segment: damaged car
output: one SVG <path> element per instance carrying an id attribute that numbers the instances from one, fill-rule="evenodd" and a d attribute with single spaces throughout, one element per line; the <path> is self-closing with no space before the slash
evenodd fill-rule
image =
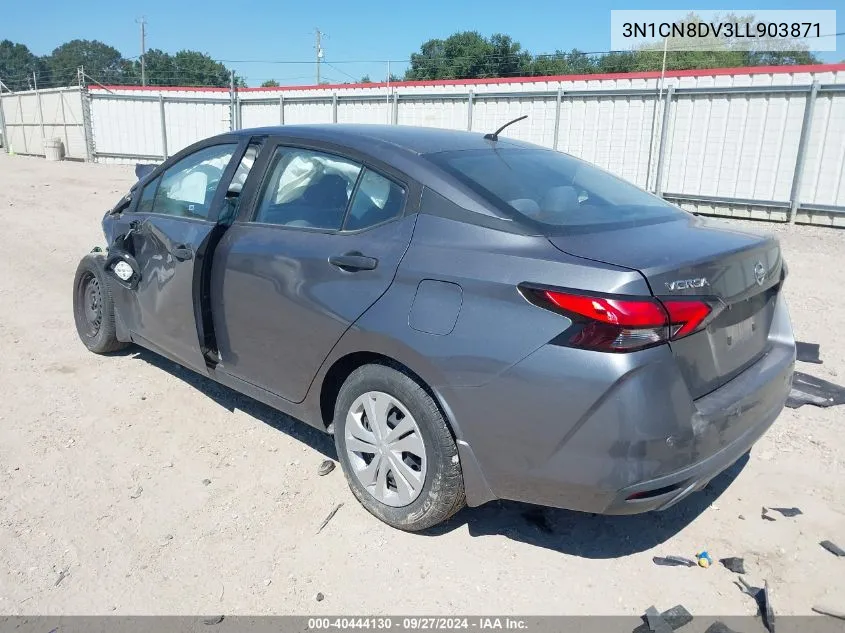
<path id="1" fill-rule="evenodd" d="M 627 514 L 667 508 L 690 496 L 749 451 L 780 413 L 789 392 L 796 349 L 782 289 L 787 273 L 778 241 L 699 218 L 571 155 L 490 134 L 407 127 L 332 124 L 243 130 L 200 141 L 148 171 L 101 221 L 108 249 L 84 256 L 74 278 L 73 305 L 78 335 L 90 351 L 102 354 L 137 344 L 333 435 L 339 461 L 354 495 L 372 514 L 397 529 L 422 530 L 443 521 L 465 506 L 506 499 L 596 513 Z"/>

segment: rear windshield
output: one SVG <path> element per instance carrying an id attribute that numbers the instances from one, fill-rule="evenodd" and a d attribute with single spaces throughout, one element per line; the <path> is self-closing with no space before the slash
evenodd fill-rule
<path id="1" fill-rule="evenodd" d="M 484 196 L 499 207 L 539 223 L 546 233 L 557 234 L 638 226 L 688 217 L 682 210 L 603 170 L 571 156 L 550 150 L 535 149 L 502 148 L 497 149 L 450 151 L 427 155 L 430 160 Z"/>

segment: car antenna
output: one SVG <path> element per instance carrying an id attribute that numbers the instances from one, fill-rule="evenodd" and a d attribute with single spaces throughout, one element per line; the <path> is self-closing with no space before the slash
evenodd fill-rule
<path id="1" fill-rule="evenodd" d="M 497 141 L 499 133 L 509 126 L 524 119 L 528 118 L 528 115 L 523 115 L 506 123 L 499 128 L 495 132 L 486 134 L 483 138 L 489 140 L 493 141 Z"/>

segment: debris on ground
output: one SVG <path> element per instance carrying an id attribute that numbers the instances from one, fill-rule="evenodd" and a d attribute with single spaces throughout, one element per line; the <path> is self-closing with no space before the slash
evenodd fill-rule
<path id="1" fill-rule="evenodd" d="M 324 529 L 329 522 L 343 505 L 343 502 L 337 504 L 324 520 L 323 522 L 317 531 L 317 535 Z"/>
<path id="2" fill-rule="evenodd" d="M 655 633 L 671 633 L 672 629 L 668 622 L 664 619 L 654 606 L 650 606 L 645 613 L 646 622 L 649 630 Z"/>
<path id="3" fill-rule="evenodd" d="M 670 556 L 660 557 L 656 556 L 652 559 L 655 564 L 661 566 L 678 566 L 695 567 L 697 563 L 691 559 L 679 556 L 671 555 Z"/>
<path id="4" fill-rule="evenodd" d="M 59 573 L 58 577 L 54 584 L 54 586 L 58 586 L 65 578 L 69 576 L 69 571 L 68 569 L 64 569 L 59 572 Z"/>
<path id="5" fill-rule="evenodd" d="M 840 557 L 845 556 L 845 550 L 844 550 L 834 543 L 828 540 L 824 540 L 819 543 L 823 548 L 835 555 Z"/>
<path id="6" fill-rule="evenodd" d="M 845 611 L 832 607 L 824 605 L 815 605 L 811 608 L 814 612 L 840 619 L 845 620 Z"/>
<path id="7" fill-rule="evenodd" d="M 745 574 L 746 572 L 744 564 L 744 559 L 737 557 L 729 557 L 718 560 L 722 565 L 730 571 L 739 574 Z"/>
<path id="8" fill-rule="evenodd" d="M 208 625 L 214 625 L 218 624 L 223 621 L 225 616 L 221 615 L 205 619 L 203 620 L 203 624 Z"/>
<path id="9" fill-rule="evenodd" d="M 212 483 L 210 479 L 207 478 L 202 480 L 202 484 L 206 486 L 210 485 Z"/>
<path id="10" fill-rule="evenodd" d="M 143 491 L 143 487 L 142 486 L 138 486 L 138 487 L 134 493 L 130 495 L 130 499 L 136 499 L 140 497 Z"/>
<path id="11" fill-rule="evenodd" d="M 522 517 L 529 523 L 533 525 L 543 532 L 549 534 L 553 533 L 553 529 L 548 520 L 548 518 L 542 508 L 532 508 L 522 513 Z"/>
<path id="12" fill-rule="evenodd" d="M 697 564 L 703 568 L 708 568 L 712 563 L 712 559 L 707 551 L 702 551 L 696 555 Z"/>
<path id="13" fill-rule="evenodd" d="M 771 633 L 775 633 L 775 616 L 770 597 L 767 580 L 762 588 L 751 586 L 741 575 L 737 584 L 742 591 L 753 598 L 757 605 L 765 627 Z"/>
<path id="14" fill-rule="evenodd" d="M 323 593 L 322 592 L 318 592 L 315 597 L 316 601 L 320 602 L 324 600 L 325 597 Z"/>
<path id="15" fill-rule="evenodd" d="M 318 475 L 323 476 L 327 475 L 335 469 L 335 462 L 330 459 L 325 459 L 320 465 L 318 469 Z"/>
<path id="16" fill-rule="evenodd" d="M 802 515 L 803 513 L 799 508 L 795 507 L 783 508 L 785 507 L 771 507 L 770 509 L 773 511 L 779 512 L 781 515 L 787 518 L 792 518 L 796 516 Z"/>
<path id="17" fill-rule="evenodd" d="M 768 514 L 768 511 L 766 507 L 762 507 L 761 518 L 768 521 L 776 521 L 775 517 L 772 516 Z"/>
<path id="18" fill-rule="evenodd" d="M 796 358 L 798 361 L 817 364 L 823 364 L 819 357 L 820 345 L 818 344 L 802 342 L 796 342 Z"/>
<path id="19" fill-rule="evenodd" d="M 797 408 L 805 404 L 811 404 L 821 407 L 828 407 L 845 403 L 845 387 L 799 372 L 794 372 L 792 387 L 785 405 L 790 408 Z"/>
<path id="20" fill-rule="evenodd" d="M 634 629 L 633 633 L 669 633 L 682 627 L 692 621 L 693 617 L 687 609 L 682 605 L 677 605 L 659 614 L 656 608 L 652 606 L 648 608 L 642 618 L 643 624 Z"/>

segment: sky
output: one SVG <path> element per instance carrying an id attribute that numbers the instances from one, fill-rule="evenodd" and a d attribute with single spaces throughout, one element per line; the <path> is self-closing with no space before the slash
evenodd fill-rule
<path id="1" fill-rule="evenodd" d="M 260 0 L 148 0 L 141 2 L 91 0 L 14 2 L 14 11 L 1 9 L 0 38 L 25 43 L 35 55 L 49 54 L 57 45 L 72 39 L 98 39 L 118 49 L 128 58 L 140 53 L 140 31 L 136 19 L 144 16 L 147 23 L 147 48 L 158 48 L 171 53 L 181 49 L 199 50 L 224 63 L 253 86 L 272 78 L 287 86 L 315 83 L 315 28 L 325 33 L 323 41 L 324 58 L 321 79 L 341 83 L 369 75 L 374 82 L 386 78 L 389 59 L 391 72 L 402 76 L 411 53 L 429 38 L 444 38 L 457 31 L 476 30 L 487 36 L 499 32 L 510 35 L 532 53 L 551 53 L 557 49 L 593 52 L 610 50 L 610 9 L 632 9 L 631 3 L 604 0 L 572 1 L 430 0 L 423 2 L 326 0 L 295 2 Z M 837 32 L 845 30 L 845 7 L 840 0 L 819 0 L 802 7 L 797 2 L 756 0 L 755 9 L 839 9 Z M 727 2 L 696 2 L 689 9 L 733 11 L 737 13 L 753 13 L 753 7 L 731 9 Z M 825 62 L 845 61 L 845 37 L 837 37 L 838 52 L 817 54 Z M 687 9 L 677 2 L 650 2 L 633 6 L 644 9 Z"/>

